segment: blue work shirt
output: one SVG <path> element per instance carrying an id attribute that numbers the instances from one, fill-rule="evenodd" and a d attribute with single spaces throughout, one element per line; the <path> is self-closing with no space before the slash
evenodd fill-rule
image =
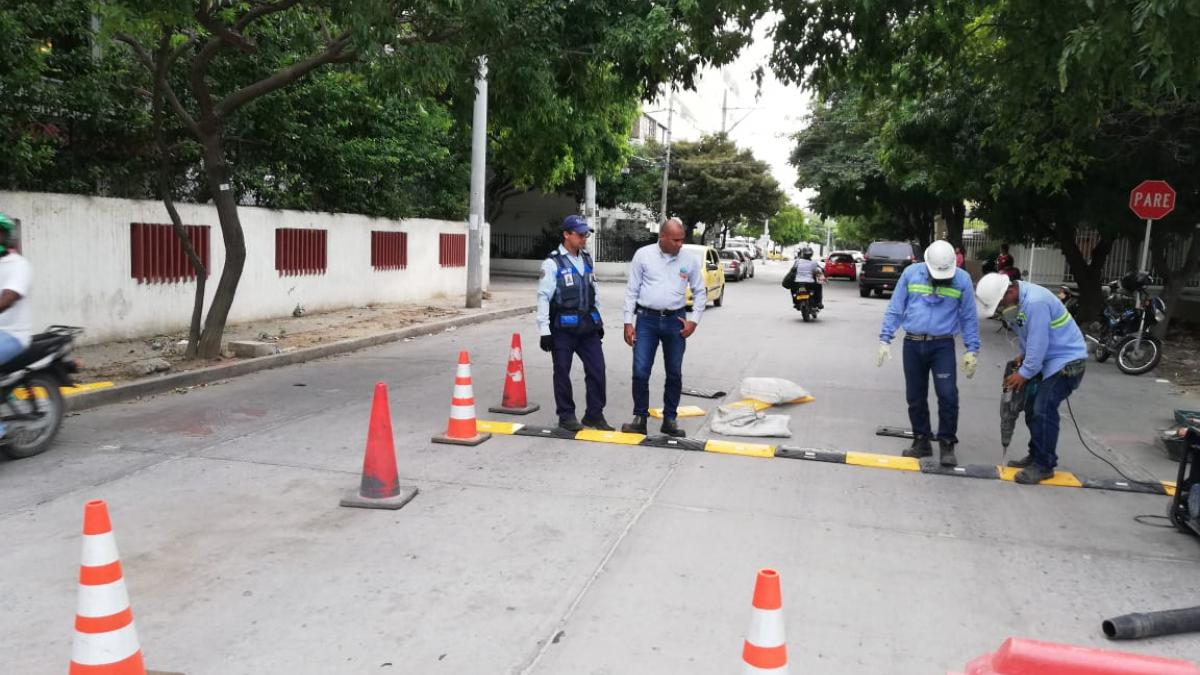
<path id="1" fill-rule="evenodd" d="M 630 264 L 624 306 L 624 323 L 633 324 L 637 305 L 656 310 L 668 310 L 681 308 L 686 305 L 686 289 L 691 286 L 693 298 L 693 311 L 687 315 L 689 320 L 699 323 L 707 301 L 706 291 L 701 261 L 684 248 L 676 255 L 666 255 L 657 242 L 638 249 Z"/>
<path id="2" fill-rule="evenodd" d="M 955 335 L 961 333 L 967 352 L 978 352 L 980 348 L 977 311 L 970 275 L 962 269 L 957 269 L 949 285 L 935 286 L 925 263 L 916 263 L 907 267 L 898 281 L 884 316 L 880 336 L 881 342 L 890 343 L 897 329 L 901 327 L 908 333 L 931 335 Z"/>
<path id="3" fill-rule="evenodd" d="M 541 273 L 537 291 L 537 313 L 536 318 L 540 335 L 550 335 L 550 307 L 551 301 L 557 288 L 557 279 L 558 267 L 554 260 L 549 257 L 542 262 Z M 574 268 L 582 275 L 585 273 L 585 264 L 581 255 L 571 255 L 561 243 L 558 248 L 558 253 L 566 257 Z M 598 312 L 600 308 L 597 292 L 593 305 Z"/>
<path id="4" fill-rule="evenodd" d="M 1024 360 L 1018 372 L 1026 379 L 1031 379 L 1039 373 L 1048 378 L 1061 370 L 1068 362 L 1087 358 L 1086 345 L 1081 331 L 1060 300 L 1050 291 L 1038 285 L 1019 281 L 1018 315 L 1016 321 L 1009 324 L 1020 340 Z"/>

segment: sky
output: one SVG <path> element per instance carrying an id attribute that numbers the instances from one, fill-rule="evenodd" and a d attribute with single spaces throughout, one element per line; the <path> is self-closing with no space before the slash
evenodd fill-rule
<path id="1" fill-rule="evenodd" d="M 677 140 L 696 140 L 702 135 L 720 132 L 723 94 L 728 91 L 726 123 L 730 136 L 739 146 L 751 149 L 756 157 L 770 164 L 774 176 L 791 201 L 805 207 L 812 191 L 802 192 L 795 187 L 796 171 L 787 163 L 793 144 L 790 137 L 802 127 L 809 108 L 810 94 L 795 86 L 785 85 L 773 77 L 767 62 L 772 48 L 765 24 L 755 29 L 755 40 L 735 62 L 722 69 L 706 69 L 698 80 L 696 91 L 681 91 L 676 94 L 677 107 L 672 123 L 672 139 Z M 661 94 L 659 99 L 645 106 L 646 112 L 662 123 L 666 123 L 667 97 Z M 751 74 L 761 64 L 766 72 L 761 91 L 755 85 Z"/>

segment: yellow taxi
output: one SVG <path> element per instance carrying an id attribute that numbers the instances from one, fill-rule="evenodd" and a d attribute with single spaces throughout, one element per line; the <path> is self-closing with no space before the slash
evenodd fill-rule
<path id="1" fill-rule="evenodd" d="M 703 275 L 707 296 L 707 304 L 718 307 L 722 306 L 724 298 L 725 280 L 723 269 L 718 252 L 711 246 L 692 244 L 683 244 L 682 249 L 689 252 L 701 261 Z M 692 304 L 692 294 L 690 286 L 687 290 L 686 301 L 689 308 Z"/>

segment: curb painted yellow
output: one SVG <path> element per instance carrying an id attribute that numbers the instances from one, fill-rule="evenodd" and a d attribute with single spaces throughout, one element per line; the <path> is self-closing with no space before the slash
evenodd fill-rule
<path id="1" fill-rule="evenodd" d="M 773 458 L 775 454 L 775 446 L 764 444 L 740 443 L 717 440 L 707 440 L 704 448 L 705 452 L 764 458 Z"/>
<path id="2" fill-rule="evenodd" d="M 578 432 L 575 437 L 576 440 L 609 443 L 627 445 L 638 445 L 645 439 L 645 435 L 634 433 L 627 433 L 616 431 L 604 431 L 592 429 L 585 429 Z"/>
<path id="3" fill-rule="evenodd" d="M 518 423 L 501 422 L 481 420 L 476 420 L 477 433 L 490 433 L 502 435 L 513 435 L 525 425 Z"/>
<path id="4" fill-rule="evenodd" d="M 855 465 L 899 470 L 920 472 L 920 462 L 915 458 L 859 452 L 847 452 L 845 463 Z"/>
<path id="5" fill-rule="evenodd" d="M 1039 484 L 1063 487 L 1074 487 L 1079 488 L 1083 487 L 1082 483 L 1070 472 L 1056 471 L 1051 478 L 1041 481 Z M 1013 467 L 998 467 L 1000 474 L 1000 479 L 1006 481 L 1015 481 L 1015 475 L 1021 470 Z"/>
<path id="6" fill-rule="evenodd" d="M 63 396 L 67 397 L 88 391 L 107 388 L 115 386 L 113 382 L 109 381 L 104 382 L 84 383 L 71 387 L 60 387 L 60 391 Z M 24 389 L 18 389 L 13 392 L 13 396 L 19 400 L 25 400 L 27 395 Z M 40 388 L 35 388 L 35 396 L 39 398 L 44 397 L 46 393 Z"/>
<path id="7" fill-rule="evenodd" d="M 681 418 L 686 417 L 701 417 L 706 415 L 706 410 L 697 406 L 679 406 L 677 409 L 677 416 Z M 661 408 L 651 408 L 647 411 L 651 417 L 659 418 L 663 418 L 663 412 Z"/>

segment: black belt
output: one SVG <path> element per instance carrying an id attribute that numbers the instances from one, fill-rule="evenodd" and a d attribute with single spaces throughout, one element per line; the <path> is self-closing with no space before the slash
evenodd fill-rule
<path id="1" fill-rule="evenodd" d="M 654 316 L 667 317 L 676 315 L 680 312 L 685 311 L 683 307 L 665 310 L 652 309 L 638 304 L 635 311 L 636 313 Z"/>
<path id="2" fill-rule="evenodd" d="M 904 339 L 914 341 L 929 341 L 951 339 L 951 340 L 955 337 L 953 334 L 947 335 L 933 335 L 914 333 L 906 333 Z"/>

